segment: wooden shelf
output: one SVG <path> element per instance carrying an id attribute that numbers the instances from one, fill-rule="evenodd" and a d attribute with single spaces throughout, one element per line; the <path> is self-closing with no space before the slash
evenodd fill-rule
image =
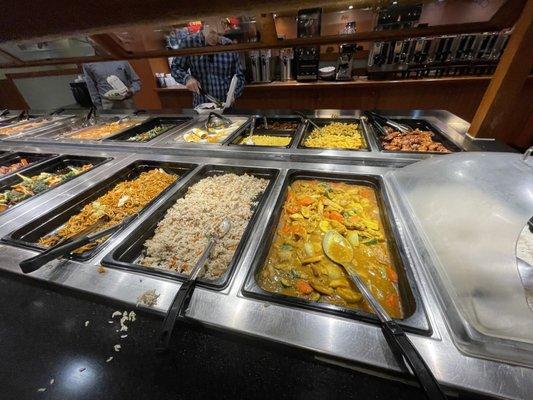
<path id="1" fill-rule="evenodd" d="M 491 76 L 463 76 L 459 77 L 425 78 L 418 79 L 381 80 L 374 80 L 360 79 L 349 81 L 324 81 L 320 80 L 315 82 L 280 81 L 276 81 L 269 83 L 246 84 L 246 90 L 291 89 L 303 89 L 308 88 L 312 89 L 319 88 L 336 88 L 364 86 L 366 87 L 379 86 L 385 86 L 393 84 L 398 85 L 410 85 L 433 84 L 445 84 L 461 82 L 490 81 Z M 181 87 L 172 87 L 168 88 L 156 88 L 155 90 L 159 92 L 170 92 L 174 91 L 183 92 L 189 91 L 185 88 Z"/>

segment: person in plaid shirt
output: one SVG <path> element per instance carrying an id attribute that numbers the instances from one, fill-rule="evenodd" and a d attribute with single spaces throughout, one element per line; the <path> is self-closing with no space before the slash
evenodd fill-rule
<path id="1" fill-rule="evenodd" d="M 235 97 L 239 97 L 242 93 L 245 84 L 245 80 L 239 56 L 237 52 L 227 52 L 194 56 L 175 57 L 172 62 L 171 73 L 174 78 L 177 82 L 186 86 L 189 90 L 193 92 L 193 108 L 202 103 L 209 103 L 210 101 L 200 94 L 200 87 L 204 89 L 207 93 L 222 101 L 225 101 L 232 77 L 236 75 L 238 80 L 235 92 Z M 206 25 L 200 32 L 190 35 L 183 40 L 180 47 L 202 47 L 207 45 L 212 46 L 221 44 L 225 45 L 233 43 L 229 39 L 219 35 L 215 29 Z"/>

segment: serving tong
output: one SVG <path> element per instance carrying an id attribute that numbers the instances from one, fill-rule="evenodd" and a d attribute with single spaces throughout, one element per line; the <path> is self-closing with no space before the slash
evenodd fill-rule
<path id="1" fill-rule="evenodd" d="M 391 127 L 397 131 L 403 134 L 407 133 L 412 132 L 411 128 L 405 125 L 392 120 L 375 112 L 371 111 L 364 111 L 364 115 L 366 115 L 371 121 L 375 122 L 379 129 L 382 134 L 386 134 L 386 132 L 381 125 L 386 125 Z"/>
<path id="2" fill-rule="evenodd" d="M 207 92 L 200 86 L 199 89 L 201 95 L 205 97 L 209 100 L 214 103 L 216 107 L 221 109 L 224 108 L 224 103 L 223 103 L 219 100 Z"/>
<path id="3" fill-rule="evenodd" d="M 156 347 L 156 352 L 163 353 L 168 349 L 169 342 L 174 328 L 175 323 L 178 317 L 183 316 L 187 308 L 195 288 L 197 279 L 200 273 L 204 268 L 213 249 L 217 241 L 224 237 L 228 233 L 231 228 L 230 220 L 226 218 L 218 225 L 218 233 L 211 236 L 203 253 L 188 277 L 181 285 L 173 300 L 168 312 L 165 317 Z"/>
<path id="4" fill-rule="evenodd" d="M 301 117 L 303 122 L 305 123 L 306 122 L 310 123 L 311 125 L 317 129 L 321 129 L 321 127 L 319 126 L 314 122 L 310 119 L 304 114 L 302 112 L 296 111 L 295 110 L 295 114 Z"/>
<path id="5" fill-rule="evenodd" d="M 96 108 L 93 105 L 89 111 L 85 118 L 83 124 L 82 122 L 82 127 L 85 128 L 86 127 L 95 125 L 97 122 Z"/>
<path id="6" fill-rule="evenodd" d="M 123 227 L 139 215 L 135 213 L 112 226 L 101 230 L 98 230 L 109 221 L 109 217 L 105 215 L 86 228 L 67 239 L 65 239 L 41 253 L 33 257 L 27 259 L 20 262 L 19 265 L 24 274 L 36 271 L 49 262 L 60 257 L 67 255 L 76 249 L 84 246 L 94 241 L 111 234 Z"/>

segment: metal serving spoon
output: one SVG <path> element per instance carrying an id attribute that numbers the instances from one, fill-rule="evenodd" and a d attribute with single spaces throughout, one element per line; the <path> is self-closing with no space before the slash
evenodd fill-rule
<path id="1" fill-rule="evenodd" d="M 403 330 L 388 314 L 361 279 L 352 263 L 353 255 L 353 249 L 349 241 L 336 231 L 332 230 L 326 233 L 323 239 L 322 246 L 327 257 L 344 268 L 350 278 L 374 310 L 381 323 L 382 331 L 398 362 L 402 366 L 407 362 L 420 384 L 427 397 L 431 399 L 446 399 L 441 387 L 429 368 L 421 356 L 408 338 Z"/>
<path id="2" fill-rule="evenodd" d="M 217 234 L 210 237 L 207 245 L 202 255 L 186 280 L 184 281 L 176 294 L 163 323 L 158 342 L 156 346 L 156 351 L 160 352 L 164 352 L 168 349 L 168 345 L 175 325 L 176 319 L 184 314 L 187 308 L 193 293 L 198 275 L 203 269 L 217 241 L 225 236 L 231 228 L 230 220 L 226 218 L 219 224 Z"/>

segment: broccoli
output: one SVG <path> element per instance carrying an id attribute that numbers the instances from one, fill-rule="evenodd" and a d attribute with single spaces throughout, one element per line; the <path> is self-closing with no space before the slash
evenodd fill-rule
<path id="1" fill-rule="evenodd" d="M 15 204 L 25 199 L 27 196 L 24 194 L 15 190 L 11 190 L 6 192 L 5 197 L 7 202 L 13 204 Z"/>
<path id="2" fill-rule="evenodd" d="M 47 184 L 43 181 L 41 180 L 37 180 L 33 183 L 32 187 L 32 191 L 36 194 L 44 191 L 48 189 L 49 188 Z"/>

